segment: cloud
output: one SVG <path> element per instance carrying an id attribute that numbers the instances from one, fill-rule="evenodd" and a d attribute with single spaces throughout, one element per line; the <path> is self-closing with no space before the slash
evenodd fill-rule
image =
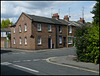
<path id="1" fill-rule="evenodd" d="M 52 13 L 57 13 L 59 8 L 60 10 L 60 18 L 62 18 L 63 20 L 64 15 L 68 15 L 69 14 L 69 10 L 68 10 L 70 6 L 71 10 L 70 8 L 70 13 L 72 17 L 71 16 L 71 20 L 75 20 L 77 21 L 81 15 L 80 10 L 81 6 L 80 5 L 84 4 L 80 1 L 1 1 L 1 18 L 4 19 L 8 18 L 13 21 L 16 22 L 22 12 L 24 12 L 28 14 L 32 14 L 46 17 L 51 17 L 51 13 L 54 14 Z M 97 2 L 95 2 L 93 3 L 88 7 L 94 7 L 92 6 Z M 92 17 L 90 16 L 88 16 L 88 19 Z M 51 8 L 53 8 L 52 10 L 51 12 Z M 91 9 L 93 8 L 89 8 Z M 87 11 L 89 11 L 88 9 Z"/>

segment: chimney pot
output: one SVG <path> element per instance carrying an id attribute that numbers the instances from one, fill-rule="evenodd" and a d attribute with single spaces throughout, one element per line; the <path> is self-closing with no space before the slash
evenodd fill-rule
<path id="1" fill-rule="evenodd" d="M 64 18 L 65 20 L 69 21 L 69 19 L 68 15 L 65 15 Z"/>
<path id="2" fill-rule="evenodd" d="M 56 14 L 53 14 L 52 18 L 55 19 L 59 19 L 59 17 L 58 13 L 54 13 Z"/>

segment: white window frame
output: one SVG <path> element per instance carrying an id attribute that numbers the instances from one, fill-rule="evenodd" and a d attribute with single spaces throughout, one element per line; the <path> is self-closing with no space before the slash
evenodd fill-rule
<path id="1" fill-rule="evenodd" d="M 20 36 L 19 42 L 20 40 L 20 44 L 22 44 L 22 40 Z"/>
<path id="2" fill-rule="evenodd" d="M 68 37 L 68 44 L 72 44 L 72 37 Z M 70 41 L 69 42 L 69 40 L 70 40 Z"/>
<path id="3" fill-rule="evenodd" d="M 63 27 L 59 26 L 59 33 L 62 33 L 62 28 Z"/>
<path id="4" fill-rule="evenodd" d="M 38 24 L 37 26 L 37 30 L 40 31 L 41 31 L 41 24 Z"/>
<path id="5" fill-rule="evenodd" d="M 15 32 L 15 26 L 14 28 L 14 34 Z"/>
<path id="6" fill-rule="evenodd" d="M 1 32 L 1 37 L 7 37 L 6 32 Z"/>
<path id="7" fill-rule="evenodd" d="M 48 26 L 48 31 L 51 31 L 51 25 Z"/>
<path id="8" fill-rule="evenodd" d="M 19 25 L 19 32 L 21 32 L 21 25 Z"/>
<path id="9" fill-rule="evenodd" d="M 41 37 L 38 37 L 38 45 L 39 45 L 43 44 L 41 42 Z"/>
<path id="10" fill-rule="evenodd" d="M 25 37 L 25 45 L 27 45 L 27 37 Z"/>
<path id="11" fill-rule="evenodd" d="M 14 42 L 15 45 L 15 38 L 13 38 Z"/>
<path id="12" fill-rule="evenodd" d="M 72 26 L 69 26 L 69 33 L 72 33 Z"/>
<path id="13" fill-rule="evenodd" d="M 25 33 L 27 30 L 27 24 L 25 24 Z"/>
<path id="14" fill-rule="evenodd" d="M 59 44 L 62 44 L 62 36 L 59 36 Z"/>

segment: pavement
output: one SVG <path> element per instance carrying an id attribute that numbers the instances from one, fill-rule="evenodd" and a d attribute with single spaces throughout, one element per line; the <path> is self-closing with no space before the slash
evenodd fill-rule
<path id="1" fill-rule="evenodd" d="M 64 66 L 71 67 L 75 68 L 80 69 L 91 71 L 99 73 L 99 64 L 90 63 L 82 62 L 75 61 L 74 59 L 76 59 L 76 56 L 74 55 L 70 55 L 66 56 L 54 57 L 52 57 L 48 58 L 47 60 L 48 62 L 60 65 Z"/>

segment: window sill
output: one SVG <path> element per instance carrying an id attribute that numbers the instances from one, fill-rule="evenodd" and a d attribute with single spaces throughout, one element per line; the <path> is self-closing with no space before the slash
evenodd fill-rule
<path id="1" fill-rule="evenodd" d="M 41 46 L 43 44 L 38 44 L 38 46 Z"/>
<path id="2" fill-rule="evenodd" d="M 52 33 L 52 31 L 47 31 L 50 33 Z"/>
<path id="3" fill-rule="evenodd" d="M 69 43 L 67 44 L 71 44 L 73 43 Z"/>
<path id="4" fill-rule="evenodd" d="M 24 45 L 27 46 L 27 44 Z"/>
<path id="5" fill-rule="evenodd" d="M 59 43 L 59 45 L 62 45 L 62 43 Z"/>
<path id="6" fill-rule="evenodd" d="M 38 30 L 38 32 L 43 32 L 40 30 Z"/>
<path id="7" fill-rule="evenodd" d="M 73 33 L 71 32 L 70 32 L 68 33 Z"/>

